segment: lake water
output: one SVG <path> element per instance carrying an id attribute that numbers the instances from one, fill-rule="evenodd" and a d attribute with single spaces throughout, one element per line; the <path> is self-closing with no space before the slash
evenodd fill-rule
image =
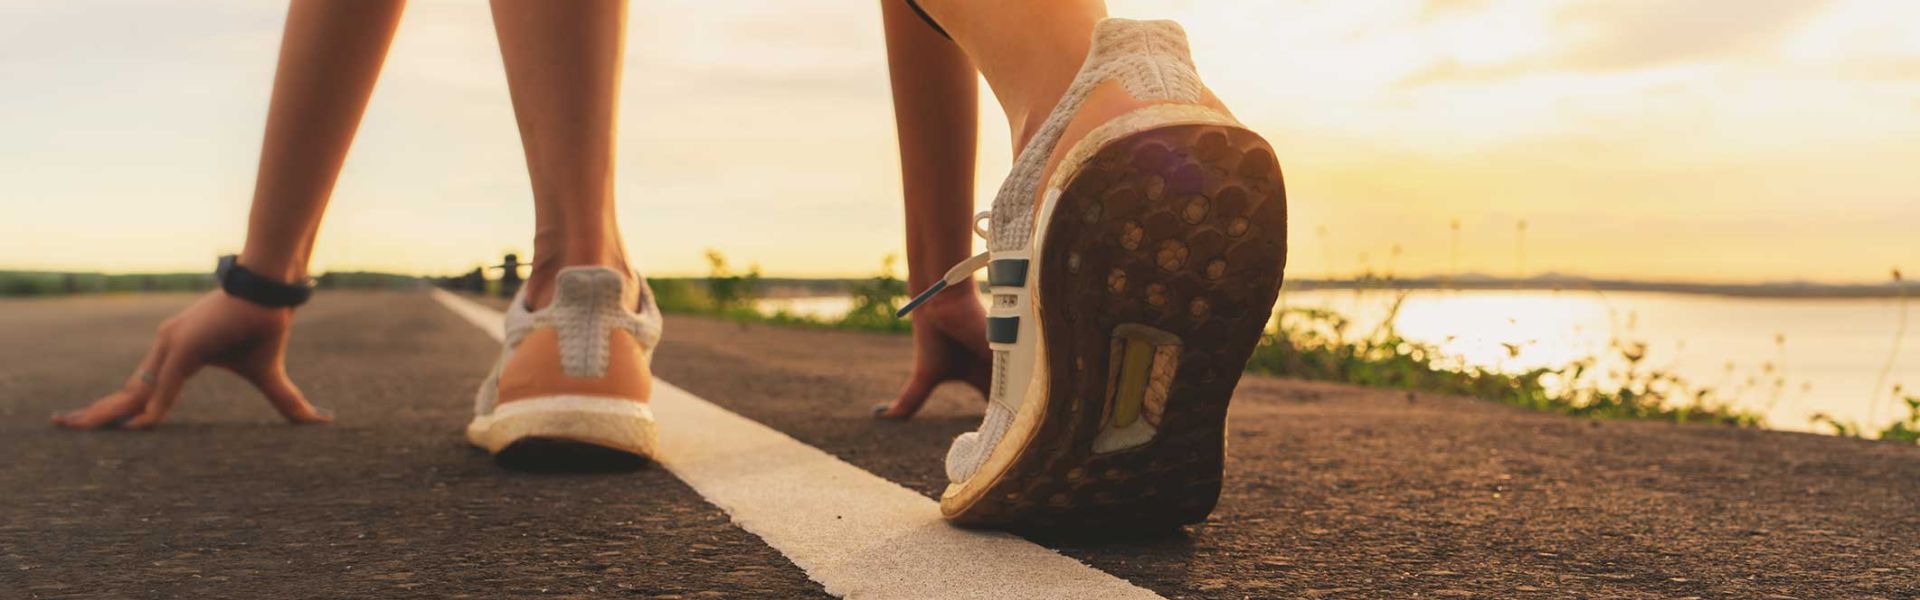
<path id="1" fill-rule="evenodd" d="M 1895 355 L 1895 331 L 1902 307 L 1897 299 L 1809 299 L 1741 298 L 1663 293 L 1570 291 L 1416 291 L 1408 293 L 1393 323 L 1406 338 L 1435 345 L 1459 362 L 1506 371 L 1561 365 L 1585 356 L 1606 355 L 1611 340 L 1646 343 L 1645 366 L 1676 373 L 1691 383 L 1713 387 L 1737 405 L 1763 414 L 1770 428 L 1826 432 L 1811 417 L 1820 412 L 1876 431 L 1905 410 L 1887 391 L 1893 384 L 1904 384 L 1912 394 L 1920 390 L 1920 332 L 1909 332 Z M 1326 308 L 1350 317 L 1354 333 L 1370 332 L 1386 318 L 1399 291 L 1317 290 L 1285 293 L 1280 302 L 1289 307 Z M 763 300 L 762 308 L 828 317 L 844 314 L 851 302 L 845 297 Z M 1891 357 L 1895 361 L 1883 387 L 1876 386 Z"/>

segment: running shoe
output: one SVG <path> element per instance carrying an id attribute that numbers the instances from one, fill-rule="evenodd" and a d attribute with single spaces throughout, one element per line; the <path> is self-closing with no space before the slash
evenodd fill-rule
<path id="1" fill-rule="evenodd" d="M 942 514 L 962 526 L 1013 528 L 1162 528 L 1203 521 L 1216 504 L 1222 481 L 1228 403 L 1269 318 L 1282 280 L 1286 253 L 1286 208 L 1281 174 L 1271 145 L 1223 110 L 1199 82 L 1182 29 L 1173 22 L 1111 19 L 1099 22 L 1084 66 L 1047 120 L 1021 151 L 991 210 L 976 217 L 976 232 L 988 238 L 988 252 L 966 260 L 902 311 L 985 267 L 991 296 L 987 328 L 995 371 L 981 428 L 957 437 L 947 456 Z M 1098 94 L 1132 108 L 1100 123 L 1077 117 L 1089 97 Z M 1061 149 L 1061 139 L 1076 135 L 1079 140 Z"/>
<path id="2" fill-rule="evenodd" d="M 537 311 L 527 309 L 524 287 L 506 312 L 504 351 L 477 393 L 474 418 L 466 430 L 469 442 L 507 460 L 515 452 L 542 452 L 569 447 L 600 448 L 639 457 L 652 457 L 656 447 L 654 418 L 648 404 L 652 383 L 650 359 L 661 333 L 661 317 L 645 280 L 636 277 L 632 284 L 618 271 L 603 267 L 571 267 L 557 274 L 552 303 Z"/>

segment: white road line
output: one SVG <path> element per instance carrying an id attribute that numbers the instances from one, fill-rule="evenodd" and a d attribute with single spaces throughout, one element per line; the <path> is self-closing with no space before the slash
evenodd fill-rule
<path id="1" fill-rule="evenodd" d="M 763 539 L 835 595 L 849 598 L 1140 599 L 1162 598 L 1152 592 L 1012 535 L 958 529 L 941 521 L 936 502 L 781 433 L 656 379 L 651 403 L 660 422 L 658 462 L 710 502 L 726 511 L 737 525 Z M 501 313 L 436 288 L 434 299 L 499 340 L 503 337 Z"/>

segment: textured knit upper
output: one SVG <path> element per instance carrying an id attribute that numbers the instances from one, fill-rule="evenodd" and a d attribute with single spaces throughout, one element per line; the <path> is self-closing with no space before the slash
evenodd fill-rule
<path id="1" fill-rule="evenodd" d="M 662 318 L 645 278 L 637 278 L 637 284 L 629 289 L 621 272 L 606 267 L 572 267 L 564 269 L 556 276 L 554 298 L 547 307 L 534 312 L 526 307 L 525 288 L 513 300 L 505 315 L 505 348 L 492 373 L 482 386 L 476 399 L 476 414 L 490 414 L 497 402 L 496 387 L 501 370 L 514 350 L 528 334 L 540 327 L 552 327 L 556 332 L 562 368 L 567 376 L 577 378 L 602 377 L 609 367 L 613 329 L 624 330 L 647 352 L 656 347 L 660 338 Z"/>
<path id="2" fill-rule="evenodd" d="M 536 327 L 551 326 L 558 335 L 562 366 L 568 376 L 578 378 L 603 376 L 608 366 L 612 329 L 625 329 L 642 347 L 651 348 L 658 344 L 661 319 L 645 281 L 636 287 L 637 297 L 629 301 L 623 276 L 617 271 L 602 267 L 575 267 L 562 270 L 555 280 L 555 294 L 551 305 L 539 311 L 526 312 L 523 303 L 514 304 L 523 314 L 518 320 L 509 315 L 506 343 L 510 349 Z"/>
<path id="3" fill-rule="evenodd" d="M 1139 21 L 1107 18 L 1096 25 L 1088 57 L 1058 104 L 1020 152 L 1007 179 L 998 190 L 993 206 L 989 250 L 999 251 L 1027 249 L 1033 236 L 1033 206 L 1045 167 L 1066 128 L 1088 96 L 1097 86 L 1116 78 L 1135 99 L 1151 101 L 1199 102 L 1203 89 L 1189 55 L 1186 34 L 1175 21 Z"/>

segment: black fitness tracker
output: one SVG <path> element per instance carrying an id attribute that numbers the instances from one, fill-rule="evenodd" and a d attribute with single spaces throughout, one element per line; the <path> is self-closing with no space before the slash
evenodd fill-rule
<path id="1" fill-rule="evenodd" d="M 270 308 L 287 308 L 296 307 L 308 301 L 312 293 L 312 286 L 304 284 L 289 284 L 256 274 L 237 264 L 237 255 L 227 255 L 219 258 L 215 274 L 221 288 L 228 295 Z"/>

